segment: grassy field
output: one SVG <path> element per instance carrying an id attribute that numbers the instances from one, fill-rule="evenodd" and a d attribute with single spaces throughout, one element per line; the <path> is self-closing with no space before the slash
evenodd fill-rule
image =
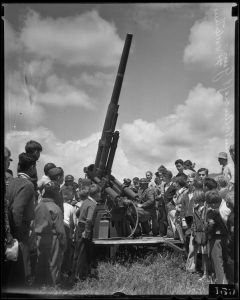
<path id="1" fill-rule="evenodd" d="M 190 274 L 185 271 L 185 259 L 183 255 L 164 248 L 160 250 L 141 251 L 130 255 L 126 252 L 114 259 L 104 260 L 100 260 L 98 265 L 99 279 L 89 279 L 77 282 L 70 290 L 66 290 L 58 288 L 44 287 L 41 289 L 40 293 L 52 295 L 110 295 L 119 292 L 129 295 L 208 295 L 208 282 L 199 282 L 200 274 Z"/>

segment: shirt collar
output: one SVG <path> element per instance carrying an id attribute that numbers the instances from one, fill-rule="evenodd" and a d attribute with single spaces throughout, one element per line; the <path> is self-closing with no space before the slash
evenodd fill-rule
<path id="1" fill-rule="evenodd" d="M 19 172 L 18 175 L 18 177 L 23 178 L 27 178 L 25 179 L 31 180 L 30 176 L 25 173 L 21 172 Z"/>

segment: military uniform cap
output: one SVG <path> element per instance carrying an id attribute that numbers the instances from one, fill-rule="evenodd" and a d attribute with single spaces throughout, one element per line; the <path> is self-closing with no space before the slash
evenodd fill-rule
<path id="1" fill-rule="evenodd" d="M 65 181 L 74 181 L 74 177 L 71 175 L 66 175 L 65 177 Z"/>
<path id="2" fill-rule="evenodd" d="M 56 178 L 56 177 L 61 175 L 63 174 L 63 170 L 61 168 L 57 167 L 50 169 L 48 173 L 49 178 L 52 180 Z"/>
<path id="3" fill-rule="evenodd" d="M 139 181 L 139 183 L 148 183 L 148 182 L 147 178 L 141 178 Z"/>

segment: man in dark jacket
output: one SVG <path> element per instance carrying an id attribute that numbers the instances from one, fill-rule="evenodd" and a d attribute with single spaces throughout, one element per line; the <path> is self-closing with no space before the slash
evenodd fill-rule
<path id="1" fill-rule="evenodd" d="M 173 201 L 173 196 L 174 196 L 176 192 L 176 188 L 172 181 L 172 172 L 169 170 L 165 170 L 163 173 L 164 189 L 162 197 L 159 200 L 158 211 L 159 209 L 159 230 L 160 236 L 164 236 L 167 235 L 168 221 L 168 211 L 174 206 Z"/>
<path id="2" fill-rule="evenodd" d="M 9 202 L 9 221 L 12 237 L 18 240 L 20 246 L 19 249 L 19 254 L 17 262 L 13 262 L 9 270 L 9 274 L 8 281 L 11 287 L 22 285 L 27 285 L 31 273 L 29 253 L 29 242 L 30 226 L 31 222 L 34 218 L 34 212 L 35 194 L 34 187 L 31 181 L 31 177 L 35 170 L 36 160 L 30 155 L 25 153 L 19 154 L 18 177 L 11 180 L 6 191 L 6 197 Z"/>
<path id="3" fill-rule="evenodd" d="M 37 237 L 37 248 L 38 260 L 36 270 L 36 284 L 56 284 L 60 278 L 60 273 L 63 256 L 67 244 L 66 237 L 63 220 L 63 215 L 61 210 L 59 206 L 55 203 L 54 198 L 56 195 L 59 188 L 57 184 L 52 181 L 45 185 L 45 196 L 38 205 L 35 210 L 35 230 Z"/>

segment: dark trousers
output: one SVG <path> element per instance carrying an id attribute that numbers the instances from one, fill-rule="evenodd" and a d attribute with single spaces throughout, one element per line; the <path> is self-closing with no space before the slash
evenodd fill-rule
<path id="1" fill-rule="evenodd" d="M 17 289 L 26 288 L 27 286 L 27 282 L 25 274 L 24 262 L 24 258 L 22 248 L 19 244 L 18 257 L 17 262 L 13 261 L 4 261 L 3 266 L 2 265 L 3 270 L 2 277 L 3 277 L 2 284 L 3 290 L 7 292 L 10 291 Z"/>
<path id="2" fill-rule="evenodd" d="M 88 276 L 89 276 L 91 272 L 91 268 L 97 269 L 97 264 L 96 255 L 94 249 L 94 245 L 92 242 L 91 238 L 87 239 L 82 237 L 82 234 L 85 228 L 85 224 L 79 223 L 78 224 L 75 234 L 75 246 L 72 264 L 72 278 L 77 278 L 84 279 Z"/>
<path id="3" fill-rule="evenodd" d="M 167 212 L 164 201 L 163 199 L 159 199 L 158 211 L 158 215 L 159 231 L 160 236 L 165 236 L 167 233 L 168 221 L 167 216 Z"/>
<path id="4" fill-rule="evenodd" d="M 94 252 L 94 245 L 91 240 L 86 239 L 81 237 L 80 239 L 76 241 L 75 245 L 75 249 L 73 258 L 72 271 L 72 275 L 75 279 L 76 278 L 84 279 L 91 274 L 91 268 L 97 269 L 97 263 L 96 258 Z"/>
<path id="5" fill-rule="evenodd" d="M 74 252 L 73 244 L 72 240 L 70 236 L 70 228 L 66 225 L 64 224 L 65 231 L 66 233 L 67 243 L 67 247 L 64 253 L 63 260 L 61 268 L 61 272 L 63 273 L 67 273 L 71 272 L 72 261 L 73 257 L 73 250 Z"/>
<path id="6" fill-rule="evenodd" d="M 60 243 L 56 235 L 49 234 L 37 235 L 37 245 L 38 259 L 36 269 L 36 285 L 49 284 L 56 284 L 59 280 L 62 261 L 63 255 L 63 251 L 60 245 Z"/>

